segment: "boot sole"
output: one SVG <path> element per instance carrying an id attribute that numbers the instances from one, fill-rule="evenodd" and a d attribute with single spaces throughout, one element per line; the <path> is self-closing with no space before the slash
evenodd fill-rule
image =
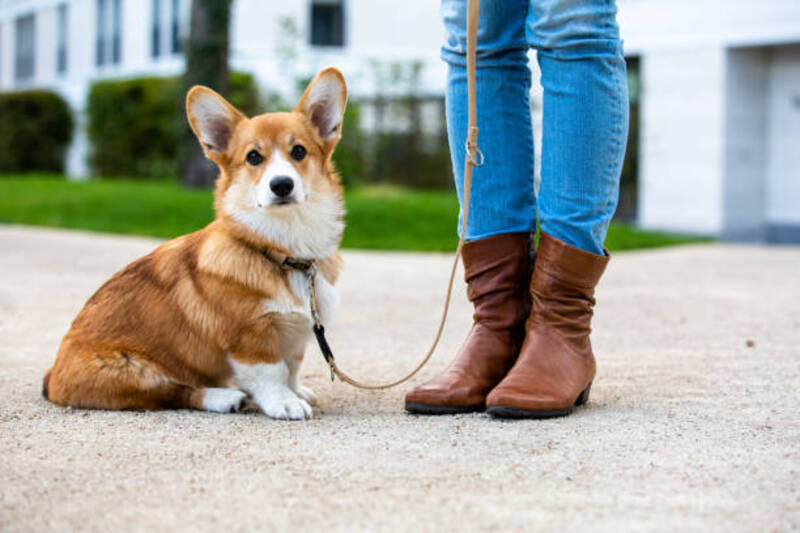
<path id="1" fill-rule="evenodd" d="M 497 418 L 518 419 L 542 419 L 566 416 L 572 413 L 575 407 L 581 406 L 587 403 L 592 383 L 590 383 L 580 394 L 572 406 L 566 409 L 554 410 L 528 410 L 510 407 L 498 406 L 492 406 L 487 409 L 487 413 L 492 416 Z"/>
<path id="2" fill-rule="evenodd" d="M 448 415 L 481 412 L 485 410 L 485 405 L 471 406 L 438 406 L 412 402 L 412 403 L 405 403 L 405 410 L 411 414 L 434 415 Z"/>

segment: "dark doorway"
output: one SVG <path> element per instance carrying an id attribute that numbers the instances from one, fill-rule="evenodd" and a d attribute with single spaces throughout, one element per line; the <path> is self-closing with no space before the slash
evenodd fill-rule
<path id="1" fill-rule="evenodd" d="M 639 57 L 627 57 L 626 61 L 627 65 L 627 76 L 630 104 L 630 122 L 626 153 L 623 165 L 620 186 L 619 202 L 615 216 L 615 220 L 630 223 L 635 223 L 637 218 L 638 204 L 638 174 L 639 136 L 639 112 L 641 97 L 641 74 Z"/>

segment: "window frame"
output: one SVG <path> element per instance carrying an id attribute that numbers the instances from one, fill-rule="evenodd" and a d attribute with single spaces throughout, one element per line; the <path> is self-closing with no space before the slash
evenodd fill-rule
<path id="1" fill-rule="evenodd" d="M 161 16 L 162 0 L 151 0 L 151 33 L 150 31 L 151 58 L 158 59 L 161 55 Z"/>
<path id="2" fill-rule="evenodd" d="M 111 54 L 110 63 L 113 65 L 119 65 L 122 60 L 122 24 L 121 20 L 122 16 L 122 0 L 111 0 L 112 5 L 111 24 Z"/>
<path id="3" fill-rule="evenodd" d="M 122 62 L 122 0 L 96 0 L 96 32 L 95 65 L 98 69 L 110 66 L 119 66 Z"/>
<path id="4" fill-rule="evenodd" d="M 169 50 L 172 55 L 179 55 L 183 53 L 183 42 L 181 34 L 181 4 L 180 0 L 171 0 L 171 10 L 169 24 L 170 45 Z"/>
<path id="5" fill-rule="evenodd" d="M 106 34 L 106 16 L 108 0 L 96 0 L 95 5 L 96 17 L 95 61 L 95 65 L 100 68 L 106 64 L 105 58 Z"/>
<path id="6" fill-rule="evenodd" d="M 310 0 L 309 5 L 309 29 L 308 42 L 311 47 L 318 48 L 340 49 L 347 47 L 347 29 L 346 18 L 347 6 L 346 0 Z M 338 8 L 338 39 L 336 39 L 336 20 L 332 23 L 334 27 L 330 30 L 331 38 L 325 42 L 320 41 L 315 32 L 315 9 L 327 8 Z"/>
<path id="7" fill-rule="evenodd" d="M 14 83 L 26 83 L 31 81 L 35 78 L 36 66 L 36 13 L 28 13 L 14 18 Z M 28 34 L 23 36 L 23 32 L 29 32 Z"/>
<path id="8" fill-rule="evenodd" d="M 67 74 L 69 63 L 68 53 L 69 43 L 69 8 L 67 3 L 64 2 L 57 5 L 56 36 L 56 73 L 61 76 Z"/>

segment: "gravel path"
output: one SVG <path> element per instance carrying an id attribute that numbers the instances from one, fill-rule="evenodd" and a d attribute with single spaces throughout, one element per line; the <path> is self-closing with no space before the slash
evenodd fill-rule
<path id="1" fill-rule="evenodd" d="M 222 531 L 321 530 L 539 530 L 770 531 L 800 529 L 800 253 L 800 249 L 707 245 L 617 254 L 599 288 L 594 340 L 600 366 L 589 406 L 570 417 L 544 421 L 495 421 L 482 414 L 430 418 L 407 416 L 401 408 L 405 387 L 382 393 L 361 392 L 330 380 L 315 347 L 310 348 L 305 368 L 306 381 L 321 397 L 313 420 L 303 423 L 276 422 L 255 414 L 223 415 L 187 411 L 132 413 L 67 410 L 49 404 L 40 397 L 41 378 L 71 320 L 86 299 L 112 272 L 157 245 L 154 240 L 5 226 L 0 230 L 0 531 L 218 530 Z M 342 367 L 361 377 L 389 378 L 411 367 L 426 348 L 438 317 L 450 257 L 443 255 L 347 251 L 341 284 L 342 308 L 328 335 Z M 460 284 L 443 344 L 420 380 L 442 368 L 462 340 L 471 316 Z"/>

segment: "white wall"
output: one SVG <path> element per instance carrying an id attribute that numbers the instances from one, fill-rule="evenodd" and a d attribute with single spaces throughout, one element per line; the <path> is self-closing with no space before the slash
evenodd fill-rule
<path id="1" fill-rule="evenodd" d="M 800 0 L 617 0 L 619 7 L 619 22 L 628 53 L 637 54 L 662 49 L 694 48 L 719 45 L 736 46 L 746 46 L 795 42 L 800 38 Z"/>
<path id="2" fill-rule="evenodd" d="M 420 88 L 423 93 L 441 93 L 444 88 L 445 73 L 439 54 L 443 32 L 438 13 L 438 1 L 432 0 L 345 0 L 345 46 L 329 48 L 310 46 L 310 22 L 309 1 L 266 2 L 259 0 L 237 0 L 234 5 L 232 29 L 231 57 L 233 66 L 254 72 L 262 85 L 287 96 L 294 91 L 293 81 L 297 77 L 309 77 L 324 67 L 333 64 L 340 68 L 346 76 L 351 95 L 374 95 L 377 89 L 372 65 L 376 62 L 385 65 L 395 62 L 421 61 L 424 65 Z M 282 17 L 292 18 L 300 33 L 295 40 L 287 39 L 280 29 L 278 21 Z M 284 50 L 296 51 L 296 61 L 283 60 Z M 391 92 L 394 87 L 384 87 L 384 91 Z"/>
<path id="3" fill-rule="evenodd" d="M 723 229 L 723 167 L 725 54 L 723 49 L 703 47 L 695 49 L 650 52 L 642 59 L 642 99 L 640 132 L 639 223 L 642 227 L 696 233 L 717 234 Z"/>
<path id="4" fill-rule="evenodd" d="M 99 67 L 95 65 L 96 19 L 96 0 L 0 0 L 0 24 L 2 28 L 0 47 L 0 90 L 6 90 L 23 88 L 15 83 L 13 76 L 14 50 L 14 26 L 16 18 L 31 13 L 36 14 L 36 56 L 35 77 L 29 85 L 39 87 L 51 87 L 68 95 L 77 91 L 83 94 L 89 83 L 95 79 L 124 76 L 172 74 L 182 71 L 183 57 L 165 54 L 155 60 L 150 56 L 151 0 L 122 0 L 121 61 L 119 65 L 106 65 Z M 56 70 L 57 6 L 63 3 L 68 4 L 68 66 L 66 75 L 57 75 Z M 190 0 L 181 0 L 181 9 L 188 24 L 188 9 Z"/>
<path id="5" fill-rule="evenodd" d="M 769 225 L 795 226 L 800 236 L 800 46 L 774 48 L 769 66 L 768 83 L 768 109 L 770 120 L 768 131 L 769 142 L 767 156 L 767 221 Z"/>
<path id="6" fill-rule="evenodd" d="M 751 239 L 765 236 L 774 224 L 798 224 L 800 199 L 800 148 L 795 131 L 800 125 L 790 92 L 798 92 L 800 73 L 795 65 L 800 59 L 797 47 L 771 59 L 773 50 L 784 49 L 784 45 L 800 42 L 800 0 L 770 0 L 762 3 L 749 0 L 619 0 L 619 19 L 627 53 L 642 56 L 642 106 L 640 115 L 639 222 L 643 227 Z"/>
<path id="7" fill-rule="evenodd" d="M 12 53 L 14 45 L 13 36 L 13 25 L 7 20 L 0 18 L 0 90 L 4 90 L 9 86 L 7 81 L 13 78 L 13 58 Z"/>
<path id="8" fill-rule="evenodd" d="M 767 85 L 768 51 L 761 47 L 731 50 L 727 51 L 726 64 L 725 126 L 724 207 L 725 218 L 723 232 L 726 237 L 739 240 L 762 240 L 765 235 L 766 182 L 767 108 Z"/>

